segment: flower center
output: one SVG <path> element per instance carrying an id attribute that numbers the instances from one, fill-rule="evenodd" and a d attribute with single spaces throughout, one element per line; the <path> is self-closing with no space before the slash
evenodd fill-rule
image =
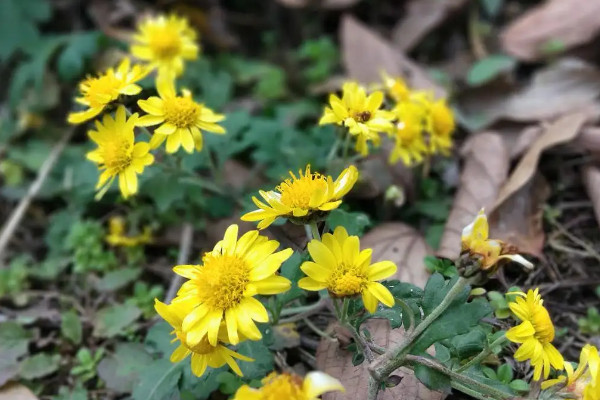
<path id="1" fill-rule="evenodd" d="M 157 58 L 164 60 L 170 59 L 179 54 L 182 46 L 182 45 L 179 33 L 168 27 L 156 27 L 149 36 L 149 45 Z"/>
<path id="2" fill-rule="evenodd" d="M 249 270 L 245 261 L 237 256 L 227 255 L 214 255 L 210 253 L 206 253 L 203 258 L 203 266 L 195 282 L 198 288 L 198 294 L 200 301 L 206 304 L 209 308 L 225 310 L 236 306 L 243 299 L 243 295 L 249 281 Z"/>
<path id="3" fill-rule="evenodd" d="M 357 122 L 362 123 L 369 121 L 372 115 L 370 111 L 357 111 L 353 113 L 353 117 Z"/>
<path id="4" fill-rule="evenodd" d="M 324 176 L 318 173 L 310 173 L 310 169 L 307 169 L 304 175 L 300 171 L 300 175 L 298 178 L 291 172 L 292 179 L 287 179 L 276 188 L 281 194 L 281 202 L 285 205 L 292 208 L 309 209 L 310 208 L 310 201 L 313 194 L 319 191 L 326 192 L 328 188 L 327 180 Z"/>
<path id="5" fill-rule="evenodd" d="M 120 82 L 112 75 L 106 75 L 97 77 L 89 78 L 82 84 L 82 91 L 86 100 L 88 101 L 90 107 L 94 107 L 103 106 L 118 98 L 119 93 L 118 93 Z"/>
<path id="6" fill-rule="evenodd" d="M 274 373 L 266 377 L 263 381 L 264 384 L 260 391 L 262 395 L 262 400 L 305 400 L 306 398 L 302 388 L 302 381 L 299 377 L 288 374 L 284 374 L 278 375 Z"/>
<path id="7" fill-rule="evenodd" d="M 104 164 L 108 170 L 110 170 L 114 173 L 119 173 L 128 167 L 129 167 L 132 161 L 133 145 L 132 143 L 124 139 L 116 139 L 102 144 L 102 155 Z"/>
<path id="8" fill-rule="evenodd" d="M 189 97 L 176 97 L 164 100 L 164 104 L 165 120 L 179 128 L 186 128 L 194 125 L 200 114 L 201 110 L 201 106 L 196 103 Z"/>
<path id="9" fill-rule="evenodd" d="M 366 274 L 356 265 L 352 265 L 340 264 L 334 271 L 327 283 L 327 287 L 329 291 L 338 296 L 344 297 L 345 296 L 352 296 L 361 293 L 368 282 Z"/>

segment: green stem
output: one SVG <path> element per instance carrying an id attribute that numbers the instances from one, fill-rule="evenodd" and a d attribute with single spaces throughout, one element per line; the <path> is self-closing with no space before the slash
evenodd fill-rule
<path id="1" fill-rule="evenodd" d="M 324 303 L 320 301 L 309 305 L 290 308 L 287 308 L 281 311 L 280 315 L 283 316 L 295 315 L 296 314 L 308 312 L 313 310 L 322 308 Z"/>
<path id="2" fill-rule="evenodd" d="M 493 348 L 499 345 L 501 345 L 507 340 L 505 336 L 506 335 L 502 335 L 493 342 L 477 355 L 468 362 L 462 366 L 455 370 L 459 373 L 468 370 L 472 366 L 480 363 L 484 360 L 491 354 L 493 353 Z"/>
<path id="3" fill-rule="evenodd" d="M 407 335 L 402 343 L 397 347 L 389 350 L 384 354 L 372 363 L 369 369 L 374 378 L 379 382 L 383 381 L 386 378 L 395 370 L 399 367 L 404 364 L 404 360 L 408 352 L 413 344 L 420 336 L 450 305 L 459 294 L 462 293 L 468 282 L 465 278 L 460 277 L 446 295 L 440 304 L 418 325 Z"/>
<path id="4" fill-rule="evenodd" d="M 333 303 L 336 315 L 336 318 L 339 320 L 341 320 L 341 316 L 342 314 L 338 303 L 338 299 L 334 298 L 332 298 L 332 303 Z"/>
<path id="5" fill-rule="evenodd" d="M 331 341 L 335 340 L 329 335 L 316 326 L 314 323 L 307 318 L 302 319 L 308 327 L 319 336 L 330 341 Z"/>
<path id="6" fill-rule="evenodd" d="M 380 385 L 378 381 L 377 381 L 371 376 L 369 376 L 368 387 L 368 392 L 367 396 L 368 400 L 377 400 L 377 397 L 380 389 Z"/>
<path id="7" fill-rule="evenodd" d="M 402 308 L 403 312 L 407 314 L 409 319 L 409 327 L 404 326 L 404 330 L 405 330 L 407 335 L 409 335 L 415 328 L 415 319 L 414 314 L 412 310 L 408 304 L 403 300 L 399 298 L 395 298 L 395 302 L 399 304 Z"/>
<path id="8" fill-rule="evenodd" d="M 342 316 L 341 314 L 342 320 L 339 322 L 345 323 L 348 319 L 348 314 L 349 302 L 347 298 L 345 298 L 343 299 L 342 312 Z"/>
<path id="9" fill-rule="evenodd" d="M 320 241 L 321 239 L 320 232 L 319 234 L 318 226 L 316 221 L 311 221 L 309 224 L 312 236 L 312 238 Z"/>
<path id="10" fill-rule="evenodd" d="M 343 164 L 346 165 L 347 163 L 348 154 L 350 145 L 351 134 L 349 132 L 345 132 L 344 142 L 343 145 L 342 156 Z"/>

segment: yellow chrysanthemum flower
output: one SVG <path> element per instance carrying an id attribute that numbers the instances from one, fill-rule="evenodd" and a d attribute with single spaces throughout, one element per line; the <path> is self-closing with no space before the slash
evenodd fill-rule
<path id="1" fill-rule="evenodd" d="M 441 99 L 431 103 L 430 110 L 431 129 L 430 146 L 432 152 L 439 152 L 443 154 L 448 154 L 452 146 L 452 135 L 455 129 L 456 125 L 453 113 L 447 104 L 445 99 Z"/>
<path id="2" fill-rule="evenodd" d="M 125 220 L 121 217 L 115 216 L 110 218 L 109 223 L 109 232 L 105 239 L 107 243 L 113 246 L 117 246 L 132 247 L 150 243 L 152 239 L 150 227 L 144 227 L 143 232 L 140 234 L 132 236 L 127 236 L 125 233 Z"/>
<path id="3" fill-rule="evenodd" d="M 134 143 L 134 127 L 139 115 L 134 114 L 127 120 L 125 106 L 119 106 L 114 119 L 109 115 L 105 115 L 102 122 L 96 121 L 96 129 L 88 132 L 89 138 L 98 145 L 97 149 L 87 153 L 87 158 L 98 164 L 98 168 L 103 171 L 99 178 L 96 188 L 99 192 L 97 198 L 101 197 L 108 189 L 115 178 L 119 177 L 119 187 L 124 199 L 137 193 L 138 187 L 137 174 L 142 174 L 145 167 L 153 163 L 154 159 L 153 155 L 149 153 L 149 143 L 142 142 Z"/>
<path id="4" fill-rule="evenodd" d="M 481 258 L 481 269 L 487 270 L 495 266 L 502 260 L 510 260 L 521 264 L 529 269 L 533 269 L 533 264 L 520 255 L 514 254 L 512 249 L 499 240 L 488 239 L 489 233 L 489 227 L 486 215 L 483 209 L 481 209 L 473 222 L 463 229 L 461 239 L 463 252 L 468 252 L 472 255 L 476 255 Z"/>
<path id="5" fill-rule="evenodd" d="M 421 162 L 428 151 L 428 149 L 423 137 L 424 129 L 423 123 L 424 119 L 424 112 L 423 108 L 413 103 L 407 102 L 402 102 L 397 105 L 393 111 L 397 117 L 397 121 L 392 132 L 395 143 L 394 147 L 390 154 L 389 162 L 394 163 L 401 159 L 404 164 L 408 166 Z"/>
<path id="6" fill-rule="evenodd" d="M 252 388 L 248 385 L 244 385 L 239 388 L 236 393 L 233 400 L 318 400 L 319 396 L 327 392 L 336 391 L 346 392 L 343 385 L 336 379 L 322 372 L 314 371 L 307 374 L 303 381 L 301 377 L 285 373 L 280 374 L 273 372 L 267 376 L 262 381 L 262 387 L 258 388 Z"/>
<path id="7" fill-rule="evenodd" d="M 192 307 L 187 307 L 182 326 L 188 345 L 195 346 L 207 335 L 210 344 L 216 345 L 221 322 L 225 320 L 229 341 L 236 345 L 240 340 L 238 331 L 250 340 L 259 340 L 262 336 L 254 322 L 268 322 L 268 315 L 266 309 L 253 295 L 271 295 L 288 291 L 292 283 L 284 277 L 276 275 L 278 268 L 294 253 L 291 249 L 275 252 L 280 243 L 260 235 L 256 230 L 248 232 L 238 239 L 238 225 L 231 225 L 226 231 L 223 240 L 219 241 L 211 252 L 204 253 L 202 265 L 178 265 L 173 269 L 176 273 L 188 279 L 182 286 L 172 304 L 191 301 Z"/>
<path id="8" fill-rule="evenodd" d="M 148 115 L 143 116 L 137 121 L 137 126 L 149 126 L 161 124 L 154 132 L 149 146 L 154 149 L 161 145 L 166 139 L 166 149 L 168 153 L 175 153 L 182 145 L 186 152 L 190 153 L 195 149 L 200 152 L 203 145 L 202 130 L 224 135 L 225 129 L 216 123 L 225 119 L 224 115 L 215 113 L 209 108 L 194 101 L 189 90 L 183 90 L 183 96 L 177 96 L 174 81 L 168 78 L 157 78 L 157 90 L 160 97 L 153 96 L 145 100 L 139 100 L 138 104 Z"/>
<path id="9" fill-rule="evenodd" d="M 176 336 L 174 341 L 178 340 L 182 343 L 175 349 L 170 358 L 171 362 L 176 363 L 181 361 L 191 354 L 191 371 L 198 377 L 202 376 L 208 367 L 215 368 L 219 368 L 226 363 L 238 376 L 243 376 L 242 372 L 234 359 L 245 361 L 254 361 L 253 359 L 240 354 L 230 349 L 223 345 L 227 340 L 227 336 L 222 328 L 220 332 L 219 342 L 214 345 L 210 344 L 206 336 L 197 343 L 192 345 L 186 339 L 186 335 L 182 328 L 183 321 L 191 304 L 189 304 L 189 300 L 167 305 L 155 299 L 155 308 L 158 314 L 170 324 L 174 328 L 173 332 Z"/>
<path id="10" fill-rule="evenodd" d="M 385 72 L 382 72 L 381 75 L 383 83 L 389 97 L 398 103 L 403 102 L 408 100 L 410 96 L 410 90 L 403 79 L 400 77 L 393 78 Z"/>
<path id="11" fill-rule="evenodd" d="M 109 68 L 106 72 L 95 77 L 89 77 L 80 83 L 79 88 L 82 96 L 74 99 L 79 103 L 89 108 L 85 111 L 69 113 L 68 122 L 72 124 L 78 124 L 91 119 L 100 114 L 108 104 L 118 99 L 119 95 L 134 95 L 139 94 L 142 88 L 135 83 L 146 77 L 150 69 L 135 64 L 131 69 L 129 58 L 125 58 L 119 65 L 117 69 Z"/>
<path id="12" fill-rule="evenodd" d="M 384 132 L 389 133 L 393 127 L 391 121 L 395 118 L 391 112 L 380 109 L 382 105 L 384 97 L 383 92 L 376 91 L 367 96 L 365 89 L 354 82 L 346 82 L 342 88 L 343 93 L 341 99 L 334 94 L 331 94 L 329 99 L 330 107 L 325 108 L 324 113 L 319 122 L 319 125 L 329 124 L 333 123 L 347 127 L 350 134 L 356 137 L 356 151 L 363 155 L 368 155 L 368 142 L 371 141 L 377 147 L 380 143 L 380 138 L 379 133 Z"/>
<path id="13" fill-rule="evenodd" d="M 544 306 L 538 289 L 530 290 L 526 294 L 522 292 L 512 293 L 518 295 L 515 301 L 509 303 L 509 308 L 522 323 L 506 332 L 506 337 L 512 342 L 521 344 L 514 355 L 515 360 L 520 361 L 530 360 L 531 364 L 534 368 L 534 379 L 539 381 L 543 371 L 544 379 L 548 378 L 552 366 L 557 370 L 563 370 L 565 361 L 559 351 L 551 344 L 555 334 L 554 327 L 548 312 Z"/>
<path id="14" fill-rule="evenodd" d="M 291 178 L 287 179 L 277 186 L 276 191 L 258 191 L 267 204 L 253 197 L 253 202 L 260 208 L 244 215 L 240 218 L 245 221 L 260 221 L 257 228 L 262 229 L 267 227 L 279 217 L 285 217 L 295 222 L 302 223 L 314 219 L 320 219 L 328 212 L 338 207 L 341 203 L 341 198 L 351 190 L 358 178 L 358 170 L 353 166 L 346 168 L 334 182 L 331 176 L 325 176 L 318 173 L 311 173 L 309 165 L 303 174 L 300 170 L 298 178 L 290 171 Z"/>
<path id="15" fill-rule="evenodd" d="M 148 62 L 151 67 L 158 68 L 158 76 L 178 76 L 184 71 L 184 60 L 194 60 L 198 57 L 199 47 L 196 42 L 197 34 L 189 25 L 187 19 L 172 15 L 161 15 L 157 17 L 144 19 L 138 26 L 130 50 L 133 55 L 141 60 Z"/>
<path id="16" fill-rule="evenodd" d="M 547 389 L 550 387 L 561 384 L 565 386 L 561 391 L 561 395 L 567 396 L 566 398 L 589 400 L 595 400 L 593 396 L 594 392 L 594 387 L 598 382 L 599 378 L 598 376 L 600 364 L 600 357 L 597 348 L 591 345 L 587 344 L 581 350 L 579 363 L 577 369 L 573 370 L 572 364 L 566 361 L 564 365 L 566 372 L 566 376 L 562 375 L 555 379 L 547 380 L 542 383 L 542 389 Z M 586 397 L 586 391 L 589 395 Z"/>
<path id="17" fill-rule="evenodd" d="M 395 302 L 393 296 L 387 288 L 377 281 L 385 279 L 395 274 L 397 269 L 396 265 L 390 261 L 383 261 L 371 264 L 372 249 L 360 250 L 359 236 L 349 236 L 345 228 L 340 226 L 335 229 L 333 234 L 328 233 L 324 234 L 321 241 L 317 240 L 309 241 L 308 250 L 313 260 L 305 262 L 301 265 L 301 269 L 308 277 L 302 278 L 298 284 L 300 288 L 312 291 L 327 289 L 332 297 L 345 297 L 361 295 L 366 309 L 371 313 L 375 312 L 379 301 L 389 307 L 393 306 Z"/>

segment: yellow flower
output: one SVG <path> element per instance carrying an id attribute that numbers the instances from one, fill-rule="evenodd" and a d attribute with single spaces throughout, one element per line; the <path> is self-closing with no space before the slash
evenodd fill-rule
<path id="1" fill-rule="evenodd" d="M 133 37 L 133 43 L 130 50 L 134 56 L 149 63 L 151 67 L 158 68 L 159 76 L 180 75 L 184 69 L 184 60 L 194 60 L 198 57 L 199 47 L 196 41 L 197 37 L 196 33 L 189 25 L 187 20 L 174 15 L 162 15 L 152 18 L 146 18 L 138 25 L 136 33 Z"/>
<path id="2" fill-rule="evenodd" d="M 443 154 L 448 154 L 450 149 L 452 146 L 452 135 L 455 129 L 455 121 L 453 113 L 448 106 L 445 99 L 441 99 L 431 103 L 430 109 L 431 121 L 431 129 L 430 146 L 432 152 L 440 152 Z"/>
<path id="3" fill-rule="evenodd" d="M 314 262 L 310 261 L 305 262 L 301 265 L 301 269 L 308 277 L 302 278 L 298 284 L 300 288 L 312 291 L 327 289 L 333 297 L 347 297 L 361 294 L 366 309 L 371 313 L 375 312 L 379 301 L 389 307 L 395 304 L 394 298 L 388 289 L 378 282 L 395 274 L 397 269 L 396 265 L 390 261 L 383 261 L 371 264 L 372 249 L 360 250 L 359 238 L 355 236 L 349 236 L 345 228 L 338 226 L 332 234 L 328 233 L 323 235 L 322 240 L 311 240 L 308 245 L 308 250 Z"/>
<path id="4" fill-rule="evenodd" d="M 273 372 L 267 376 L 262 381 L 262 387 L 258 388 L 252 388 L 247 385 L 241 386 L 237 391 L 233 400 L 318 400 L 319 396 L 327 392 L 336 391 L 346 392 L 343 385 L 336 379 L 322 372 L 314 371 L 307 374 L 304 380 L 298 376 L 285 373 L 280 374 Z"/>
<path id="5" fill-rule="evenodd" d="M 275 252 L 280 243 L 260 235 L 256 230 L 248 232 L 238 239 L 238 225 L 231 225 L 226 231 L 223 240 L 219 241 L 211 252 L 207 252 L 203 257 L 203 265 L 178 265 L 173 269 L 176 273 L 188 279 L 182 286 L 172 304 L 180 302 L 187 305 L 190 300 L 193 307 L 187 307 L 182 326 L 183 330 L 187 334 L 185 342 L 194 347 L 207 335 L 210 344 L 216 345 L 221 322 L 225 320 L 228 338 L 233 345 L 240 342 L 238 331 L 250 340 L 259 340 L 262 336 L 254 322 L 268 322 L 268 315 L 266 309 L 253 295 L 272 295 L 287 291 L 291 285 L 291 281 L 275 274 L 282 263 L 293 254 L 291 249 Z"/>
<path id="6" fill-rule="evenodd" d="M 564 368 L 564 360 L 559 351 L 551 344 L 555 334 L 554 327 L 548 312 L 544 306 L 538 289 L 530 290 L 526 294 L 522 292 L 512 293 L 519 295 L 514 302 L 509 302 L 509 308 L 522 323 L 506 332 L 506 337 L 512 342 L 521 344 L 514 355 L 515 360 L 520 361 L 530 360 L 531 364 L 534 368 L 534 380 L 539 380 L 543 371 L 544 379 L 548 378 L 551 366 L 560 371 Z"/>
<path id="7" fill-rule="evenodd" d="M 88 107 L 85 111 L 69 113 L 68 122 L 72 124 L 78 124 L 93 118 L 100 114 L 108 104 L 118 99 L 119 95 L 135 95 L 141 92 L 141 88 L 136 83 L 147 75 L 150 69 L 137 65 L 130 69 L 130 60 L 126 57 L 115 70 L 110 67 L 106 72 L 95 77 L 89 77 L 80 83 L 79 88 L 82 97 L 74 99 L 79 103 Z"/>
<path id="8" fill-rule="evenodd" d="M 178 340 L 182 343 L 175 349 L 170 358 L 171 362 L 176 363 L 181 361 L 191 354 L 191 367 L 193 374 L 199 377 L 202 376 L 208 367 L 215 368 L 219 368 L 226 364 L 239 376 L 243 376 L 242 372 L 234 359 L 239 359 L 243 361 L 254 361 L 253 359 L 242 355 L 224 346 L 221 342 L 226 342 L 227 335 L 222 331 L 218 342 L 214 346 L 209 343 L 206 336 L 193 345 L 186 341 L 186 336 L 182 329 L 183 318 L 184 318 L 190 305 L 184 302 L 174 303 L 168 306 L 155 298 L 155 308 L 159 315 L 169 323 L 173 328 L 173 332 L 176 336 L 174 341 Z"/>
<path id="9" fill-rule="evenodd" d="M 496 265 L 502 260 L 510 260 L 521 264 L 529 269 L 533 269 L 533 264 L 520 255 L 514 253 L 512 249 L 499 240 L 488 239 L 489 233 L 489 227 L 486 215 L 483 209 L 481 209 L 474 221 L 463 229 L 461 238 L 462 244 L 462 251 L 481 257 L 481 269 L 487 270 Z"/>
<path id="10" fill-rule="evenodd" d="M 393 78 L 386 73 L 387 72 L 382 72 L 381 74 L 384 86 L 386 89 L 389 96 L 395 101 L 399 103 L 408 100 L 410 95 L 410 90 L 403 79 L 400 77 Z"/>
<path id="11" fill-rule="evenodd" d="M 291 179 L 289 178 L 276 187 L 276 191 L 258 191 L 267 204 L 253 197 L 253 202 L 260 208 L 244 215 L 240 218 L 245 221 L 260 221 L 257 228 L 262 229 L 268 227 L 277 217 L 284 217 L 300 223 L 316 218 L 321 218 L 328 212 L 338 207 L 341 203 L 341 198 L 350 191 L 358 178 L 358 171 L 353 165 L 345 169 L 334 182 L 331 176 L 325 176 L 318 173 L 311 173 L 309 165 L 303 174 L 300 170 L 298 178 L 290 171 Z"/>
<path id="12" fill-rule="evenodd" d="M 137 121 L 137 126 L 148 126 L 161 124 L 154 132 L 149 146 L 154 149 L 161 145 L 166 139 L 166 149 L 168 153 L 175 153 L 181 145 L 187 153 L 191 153 L 195 147 L 198 152 L 203 148 L 202 130 L 220 134 L 225 134 L 225 129 L 216 123 L 225 119 L 223 114 L 217 114 L 207 107 L 194 101 L 189 91 L 183 90 L 183 96 L 176 96 L 174 80 L 167 78 L 157 78 L 157 90 L 161 98 L 154 96 L 144 100 L 139 100 L 138 104 L 148 115 L 143 116 Z"/>
<path id="13" fill-rule="evenodd" d="M 87 153 L 87 158 L 98 164 L 98 168 L 103 171 L 99 178 L 96 188 L 98 192 L 97 199 L 102 196 L 110 186 L 115 178 L 119 177 L 119 187 L 124 199 L 137 193 L 138 187 L 137 174 L 143 173 L 144 167 L 153 163 L 154 159 L 153 155 L 149 153 L 149 143 L 142 142 L 134 143 L 134 126 L 138 118 L 138 114 L 134 114 L 127 120 L 124 106 L 119 106 L 114 119 L 109 115 L 105 115 L 102 122 L 96 121 L 96 129 L 88 132 L 89 137 L 98 145 L 97 149 Z"/>
<path id="14" fill-rule="evenodd" d="M 581 349 L 579 364 L 575 371 L 570 363 L 566 362 L 564 365 L 566 372 L 566 377 L 562 375 L 555 379 L 544 381 L 541 386 L 543 390 L 559 384 L 564 384 L 564 394 L 571 398 L 589 400 L 596 400 L 593 396 L 595 389 L 597 393 L 597 389 L 593 386 L 597 384 L 599 379 L 598 375 L 600 363 L 600 357 L 597 348 L 588 344 Z M 588 394 L 587 398 L 585 395 L 586 391 Z"/>
<path id="15" fill-rule="evenodd" d="M 389 162 L 394 163 L 401 159 L 404 164 L 408 166 L 423 161 L 424 155 L 428 153 L 428 149 L 423 136 L 424 128 L 423 124 L 424 118 L 424 112 L 423 108 L 416 104 L 408 102 L 402 102 L 397 105 L 393 111 L 397 117 L 397 121 L 392 132 L 396 144 L 390 154 Z"/>
<path id="16" fill-rule="evenodd" d="M 384 98 L 383 92 L 376 91 L 367 96 L 364 88 L 360 86 L 355 82 L 348 82 L 344 84 L 342 90 L 343 92 L 341 100 L 336 94 L 331 94 L 329 99 L 330 107 L 325 108 L 324 113 L 319 122 L 319 125 L 329 124 L 333 123 L 347 127 L 350 134 L 356 137 L 356 151 L 363 155 L 368 154 L 368 147 L 367 142 L 372 141 L 377 147 L 380 143 L 379 133 L 384 132 L 388 133 L 392 128 L 391 122 L 394 117 L 392 113 L 380 109 Z"/>
<path id="17" fill-rule="evenodd" d="M 149 243 L 152 241 L 151 232 L 149 227 L 145 227 L 142 233 L 134 236 L 129 236 L 125 235 L 125 220 L 121 217 L 115 216 L 110 218 L 109 223 L 109 234 L 105 237 L 106 242 L 113 246 L 120 246 L 131 247 Z"/>

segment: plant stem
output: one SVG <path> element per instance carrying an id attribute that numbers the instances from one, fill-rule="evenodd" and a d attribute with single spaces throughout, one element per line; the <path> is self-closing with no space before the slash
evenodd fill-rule
<path id="1" fill-rule="evenodd" d="M 347 298 L 344 298 L 342 306 L 342 319 L 340 322 L 344 323 L 347 322 L 348 318 L 348 312 L 349 302 Z"/>
<path id="2" fill-rule="evenodd" d="M 345 135 L 343 145 L 342 156 L 343 164 L 346 165 L 347 163 L 348 154 L 350 145 L 350 138 L 351 134 L 349 132 L 345 132 Z"/>
<path id="3" fill-rule="evenodd" d="M 399 298 L 395 298 L 395 300 L 401 307 L 403 311 L 404 312 L 408 315 L 409 321 L 409 327 L 404 326 L 404 330 L 405 330 L 407 335 L 410 335 L 415 328 L 415 321 L 414 314 L 412 310 L 408 304 L 403 300 Z"/>
<path id="4" fill-rule="evenodd" d="M 320 329 L 311 321 L 307 318 L 302 319 L 310 329 L 319 336 L 329 341 L 333 341 L 334 339 L 329 335 L 325 332 Z"/>
<path id="5" fill-rule="evenodd" d="M 357 345 L 360 346 L 362 352 L 369 363 L 374 360 L 374 356 L 370 346 L 366 339 L 356 330 L 354 326 L 347 322 L 343 324 L 346 328 L 350 330 Z"/>
<path id="6" fill-rule="evenodd" d="M 322 300 L 315 303 L 309 305 L 290 308 L 287 308 L 281 311 L 280 315 L 283 316 L 295 315 L 296 314 L 308 312 L 313 310 L 322 308 L 324 304 Z"/>
<path id="7" fill-rule="evenodd" d="M 404 360 L 408 352 L 413 344 L 420 336 L 450 305 L 454 300 L 464 289 L 469 282 L 464 278 L 460 277 L 448 292 L 439 305 L 418 325 L 407 335 L 402 343 L 397 347 L 389 350 L 384 354 L 373 362 L 369 369 L 373 377 L 379 382 L 383 381 L 387 377 L 395 370 L 399 367 L 404 364 Z"/>
<path id="8" fill-rule="evenodd" d="M 321 239 L 320 232 L 319 234 L 318 226 L 316 221 L 311 221 L 309 225 L 311 230 L 312 238 L 320 241 Z"/>
<path id="9" fill-rule="evenodd" d="M 369 376 L 368 387 L 368 400 L 377 400 L 377 398 L 380 388 L 380 384 L 371 376 Z"/>
<path id="10" fill-rule="evenodd" d="M 506 339 L 505 334 L 498 338 L 468 362 L 462 366 L 455 370 L 459 373 L 468 370 L 472 366 L 480 363 L 491 354 L 493 353 L 493 348 L 504 343 Z"/>

